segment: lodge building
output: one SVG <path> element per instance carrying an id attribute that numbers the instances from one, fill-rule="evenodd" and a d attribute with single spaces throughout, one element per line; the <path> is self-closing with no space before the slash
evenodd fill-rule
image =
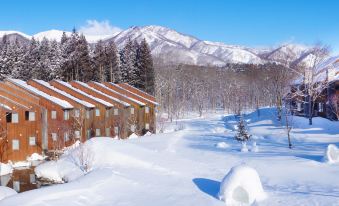
<path id="1" fill-rule="evenodd" d="M 123 139 L 128 138 L 133 132 L 140 136 L 148 132 L 155 133 L 155 110 L 158 105 L 153 97 L 127 84 L 115 84 L 108 82 L 103 83 L 93 82 L 84 83 L 78 81 L 66 82 L 59 80 L 53 80 L 49 82 L 33 79 L 26 82 L 21 80 L 8 78 L 0 83 L 0 162 L 14 161 L 13 162 L 25 160 L 34 153 L 46 153 L 52 151 L 60 150 L 78 140 L 83 142 L 93 137 L 100 136 L 105 136 Z"/>

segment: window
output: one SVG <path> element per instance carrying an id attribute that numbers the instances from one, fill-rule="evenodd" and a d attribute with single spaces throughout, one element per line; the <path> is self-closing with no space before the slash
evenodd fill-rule
<path id="1" fill-rule="evenodd" d="M 81 117 L 80 116 L 80 110 L 79 109 L 75 109 L 74 112 L 74 116 L 77 118 Z"/>
<path id="2" fill-rule="evenodd" d="M 117 136 L 119 133 L 119 127 L 114 127 L 114 134 Z"/>
<path id="3" fill-rule="evenodd" d="M 29 175 L 30 177 L 30 183 L 35 183 L 36 181 L 35 174 L 31 174 Z"/>
<path id="4" fill-rule="evenodd" d="M 145 125 L 145 129 L 148 130 L 149 130 L 149 123 L 146 123 Z"/>
<path id="5" fill-rule="evenodd" d="M 19 140 L 15 139 L 13 140 L 12 141 L 12 150 L 19 150 L 19 145 L 20 147 L 19 143 Z"/>
<path id="6" fill-rule="evenodd" d="M 134 114 L 134 108 L 132 106 L 130 109 L 131 114 Z"/>
<path id="7" fill-rule="evenodd" d="M 52 139 L 53 141 L 57 141 L 57 134 L 55 133 L 50 134 L 52 135 Z"/>
<path id="8" fill-rule="evenodd" d="M 28 121 L 29 119 L 29 111 L 25 111 L 25 120 Z"/>
<path id="9" fill-rule="evenodd" d="M 135 132 L 135 125 L 131 125 L 131 131 L 134 132 Z"/>
<path id="10" fill-rule="evenodd" d="M 318 110 L 319 112 L 323 112 L 323 103 L 318 103 Z"/>
<path id="11" fill-rule="evenodd" d="M 106 117 L 109 117 L 109 111 L 110 110 L 106 109 L 105 114 Z"/>
<path id="12" fill-rule="evenodd" d="M 300 112 L 301 110 L 301 102 L 297 102 L 297 111 Z"/>
<path id="13" fill-rule="evenodd" d="M 86 111 L 86 119 L 89 119 L 90 117 L 90 111 Z"/>
<path id="14" fill-rule="evenodd" d="M 145 107 L 145 113 L 149 113 L 149 107 Z"/>
<path id="15" fill-rule="evenodd" d="M 69 110 L 64 110 L 64 120 L 69 120 Z"/>
<path id="16" fill-rule="evenodd" d="M 80 131 L 75 131 L 75 138 L 80 138 Z"/>
<path id="17" fill-rule="evenodd" d="M 95 116 L 98 117 L 100 116 L 100 110 L 99 109 L 95 109 Z"/>
<path id="18" fill-rule="evenodd" d="M 18 121 L 18 113 L 12 113 L 12 120 L 11 118 L 12 122 L 13 123 L 18 123 L 19 119 Z"/>
<path id="19" fill-rule="evenodd" d="M 51 111 L 51 119 L 56 119 L 57 117 L 57 112 L 55 111 Z"/>
<path id="20" fill-rule="evenodd" d="M 119 110 L 118 109 L 114 109 L 114 115 L 118 115 L 119 114 Z"/>
<path id="21" fill-rule="evenodd" d="M 12 113 L 6 112 L 6 121 L 7 123 L 11 123 L 12 121 Z"/>
<path id="22" fill-rule="evenodd" d="M 100 136 L 100 132 L 101 133 L 100 129 L 96 129 L 96 136 Z"/>
<path id="23" fill-rule="evenodd" d="M 68 132 L 65 132 L 64 135 L 64 140 L 65 142 L 69 141 L 69 136 Z"/>
<path id="24" fill-rule="evenodd" d="M 35 121 L 35 112 L 29 112 L 29 116 L 28 120 L 31 121 Z"/>
<path id="25" fill-rule="evenodd" d="M 105 130 L 106 136 L 110 136 L 110 128 L 105 128 Z"/>
<path id="26" fill-rule="evenodd" d="M 33 137 L 29 137 L 29 145 L 31 146 L 35 146 L 36 144 L 36 137 L 32 136 Z"/>

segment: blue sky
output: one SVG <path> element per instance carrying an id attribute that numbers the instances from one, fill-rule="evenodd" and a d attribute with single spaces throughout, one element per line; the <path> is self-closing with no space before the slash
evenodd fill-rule
<path id="1" fill-rule="evenodd" d="M 312 44 L 320 41 L 330 45 L 336 53 L 339 53 L 339 1 L 321 0 L 269 0 L 185 0 L 151 0 L 127 1 L 122 0 L 116 1 L 62 0 L 56 1 L 46 0 L 21 1 L 17 0 L 1 2 L 0 23 L 0 30 L 18 30 L 30 34 L 51 29 L 70 30 L 74 27 L 79 28 L 85 28 L 87 20 L 95 20 L 99 23 L 105 21 L 113 27 L 125 29 L 131 26 L 158 25 L 169 27 L 183 33 L 192 35 L 205 40 L 218 41 L 230 44 L 237 44 L 249 46 L 271 46 L 287 42 Z"/>

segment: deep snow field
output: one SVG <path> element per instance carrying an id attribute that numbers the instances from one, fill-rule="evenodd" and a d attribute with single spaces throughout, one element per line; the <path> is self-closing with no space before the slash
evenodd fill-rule
<path id="1" fill-rule="evenodd" d="M 92 170 L 83 176 L 81 170 L 58 171 L 59 164 L 55 165 L 56 170 L 54 175 L 71 181 L 67 183 L 51 186 L 14 195 L 0 201 L 0 206 L 35 205 L 67 205 L 86 206 L 90 205 L 131 206 L 139 205 L 152 206 L 196 206 L 226 205 L 218 197 L 220 182 L 233 166 L 245 164 L 255 169 L 259 175 L 267 198 L 254 204 L 271 206 L 280 205 L 303 205 L 307 206 L 318 205 L 330 206 L 339 204 L 339 164 L 331 164 L 324 162 L 323 157 L 328 144 L 339 146 L 339 122 L 333 122 L 320 118 L 314 118 L 314 126 L 308 126 L 308 120 L 301 117 L 294 117 L 294 123 L 295 127 L 292 131 L 292 139 L 293 149 L 288 149 L 286 133 L 279 123 L 275 121 L 274 109 L 264 108 L 258 118 L 256 112 L 245 116 L 252 139 L 248 144 L 249 152 L 240 152 L 241 144 L 234 140 L 235 117 L 230 115 L 209 114 L 202 118 L 196 118 L 181 120 L 168 126 L 167 133 L 148 136 L 122 141 L 105 138 L 93 138 L 84 145 L 94 154 L 90 157 Z M 257 144 L 258 152 L 251 152 L 253 141 Z M 65 154 L 63 161 L 72 164 Z M 176 128 L 185 128 L 178 131 L 172 131 Z"/>

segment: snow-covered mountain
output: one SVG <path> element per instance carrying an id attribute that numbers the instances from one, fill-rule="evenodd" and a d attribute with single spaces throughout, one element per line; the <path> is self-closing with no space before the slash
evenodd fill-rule
<path id="1" fill-rule="evenodd" d="M 94 44 L 100 40 L 107 42 L 110 41 L 114 41 L 120 49 L 122 48 L 128 39 L 139 41 L 146 39 L 150 46 L 153 55 L 156 59 L 161 61 L 166 64 L 185 64 L 222 66 L 228 63 L 246 63 L 261 64 L 269 61 L 280 62 L 287 60 L 291 62 L 296 61 L 300 61 L 300 59 L 307 59 L 307 47 L 303 45 L 293 44 L 288 44 L 272 48 L 252 48 L 234 45 L 229 45 L 218 42 L 213 42 L 201 40 L 190 35 L 183 34 L 171 29 L 164 27 L 151 25 L 153 26 L 135 27 L 131 27 L 117 34 L 105 35 L 85 35 L 88 42 Z M 60 41 L 63 31 L 57 30 L 50 30 L 35 34 L 31 36 L 18 31 L 0 31 L 0 38 L 5 34 L 9 34 L 18 38 L 29 39 L 33 37 L 36 39 L 41 40 L 45 37 L 50 40 L 55 40 Z M 67 36 L 71 34 L 71 32 L 66 32 Z"/>

